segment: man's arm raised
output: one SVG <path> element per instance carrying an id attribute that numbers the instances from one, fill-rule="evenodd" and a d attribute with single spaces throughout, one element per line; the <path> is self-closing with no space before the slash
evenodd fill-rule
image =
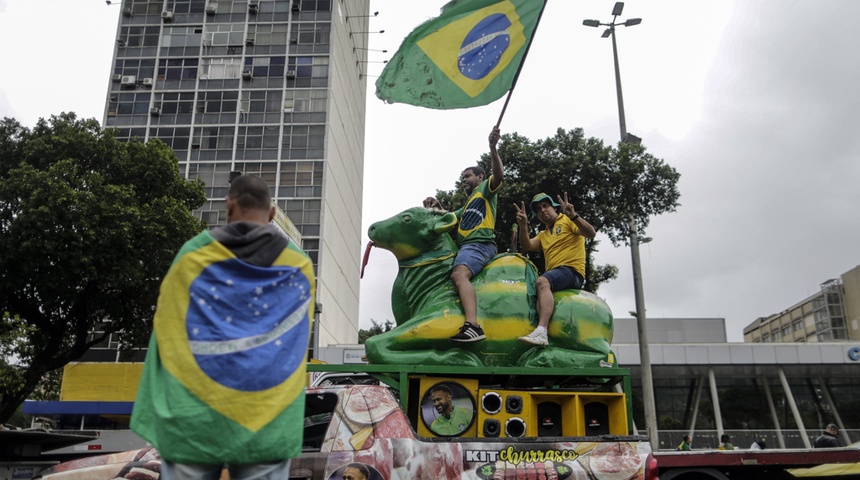
<path id="1" fill-rule="evenodd" d="M 489 186 L 491 190 L 496 190 L 501 185 L 504 175 L 503 166 L 502 161 L 497 151 L 497 144 L 500 138 L 500 130 L 496 125 L 493 129 L 489 136 L 489 141 L 490 151 L 492 158 L 492 180 Z"/>
<path id="2" fill-rule="evenodd" d="M 528 218 L 526 208 L 524 202 L 519 205 L 513 204 L 517 212 L 516 215 L 516 219 L 518 226 L 520 245 L 525 252 L 532 251 L 539 251 L 541 247 L 538 239 L 532 239 L 530 236 L 528 226 Z"/>

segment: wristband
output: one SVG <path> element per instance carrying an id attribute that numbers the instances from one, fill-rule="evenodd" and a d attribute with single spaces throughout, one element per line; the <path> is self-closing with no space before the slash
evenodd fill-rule
<path id="1" fill-rule="evenodd" d="M 574 221 L 579 218 L 580 218 L 580 215 L 579 214 L 575 214 L 572 218 L 571 216 L 571 220 Z"/>

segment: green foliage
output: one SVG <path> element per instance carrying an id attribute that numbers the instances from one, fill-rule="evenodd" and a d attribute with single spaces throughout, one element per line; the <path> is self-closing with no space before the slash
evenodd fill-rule
<path id="1" fill-rule="evenodd" d="M 516 133 L 504 134 L 498 148 L 504 164 L 504 182 L 499 195 L 496 222 L 496 242 L 501 252 L 511 250 L 513 228 L 516 224 L 513 203 L 525 202 L 527 206 L 531 198 L 539 192 L 547 193 L 554 198 L 567 192 L 569 201 L 574 204 L 575 209 L 600 232 L 605 233 L 615 246 L 628 241 L 630 215 L 638 222 L 640 235 L 644 234 L 650 216 L 673 211 L 679 205 L 677 183 L 680 175 L 663 161 L 648 154 L 643 146 L 621 144 L 616 147 L 604 145 L 602 140 L 585 137 L 582 129 L 565 130 L 560 127 L 554 136 L 542 140 L 532 141 Z M 586 241 L 586 289 L 595 293 L 602 283 L 617 277 L 617 268 L 612 265 L 595 265 L 593 259 L 599 240 Z M 456 191 L 437 191 L 437 197 L 444 208 L 451 210 L 462 206 L 466 199 L 458 181 Z M 542 273 L 545 264 L 540 253 L 528 253 L 529 257 Z M 489 172 L 492 158 L 486 152 L 477 164 Z M 532 220 L 530 225 L 532 237 L 537 234 L 541 225 L 537 220 Z"/>
<path id="2" fill-rule="evenodd" d="M 7 419 L 47 374 L 82 356 L 87 350 L 113 332 L 122 332 L 123 347 L 145 346 L 160 281 L 183 242 L 206 227 L 190 213 L 205 201 L 202 183 L 185 181 L 179 174 L 178 162 L 171 149 L 157 139 L 146 143 L 117 141 L 112 130 L 102 130 L 95 119 L 79 119 L 71 112 L 40 120 L 32 130 L 7 117 L 0 122 L 0 252 L 0 311 L 4 312 L 0 326 L 0 356 L 10 361 L 0 365 L 0 421 Z M 105 334 L 89 336 L 96 325 Z"/>
<path id="3" fill-rule="evenodd" d="M 378 323 L 371 318 L 372 327 L 368 329 L 360 329 L 358 334 L 359 340 L 359 344 L 364 344 L 367 339 L 373 336 L 390 331 L 394 328 L 394 324 L 391 320 L 387 320 L 382 324 Z"/>

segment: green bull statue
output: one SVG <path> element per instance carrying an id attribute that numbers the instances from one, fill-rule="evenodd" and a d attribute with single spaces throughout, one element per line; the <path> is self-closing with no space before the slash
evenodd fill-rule
<path id="1" fill-rule="evenodd" d="M 368 234 L 374 246 L 391 251 L 399 262 L 399 271 L 392 289 L 392 305 L 396 327 L 390 331 L 370 338 L 366 341 L 366 356 L 370 364 L 550 367 L 613 367 L 616 362 L 610 346 L 613 334 L 613 317 L 607 304 L 597 296 L 582 290 L 565 290 L 554 293 L 555 309 L 548 329 L 550 346 L 538 347 L 518 341 L 518 337 L 529 334 L 537 324 L 535 288 L 536 266 L 519 254 L 499 254 L 473 279 L 478 301 L 478 319 L 488 337 L 484 341 L 465 344 L 454 344 L 448 339 L 465 321 L 457 292 L 449 278 L 457 248 L 447 232 L 457 226 L 455 214 L 416 206 L 370 226 Z"/>

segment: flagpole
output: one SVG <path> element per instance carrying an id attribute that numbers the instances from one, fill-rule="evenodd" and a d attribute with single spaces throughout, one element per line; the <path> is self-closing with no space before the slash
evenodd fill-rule
<path id="1" fill-rule="evenodd" d="M 533 41 L 543 13 L 549 0 L 545 0 L 539 13 L 530 39 L 516 72 L 510 89 L 508 93 L 496 125 L 496 128 L 500 127 L 501 122 L 503 118 L 514 89 L 517 83 L 518 78 L 524 64 L 530 48 Z"/>

